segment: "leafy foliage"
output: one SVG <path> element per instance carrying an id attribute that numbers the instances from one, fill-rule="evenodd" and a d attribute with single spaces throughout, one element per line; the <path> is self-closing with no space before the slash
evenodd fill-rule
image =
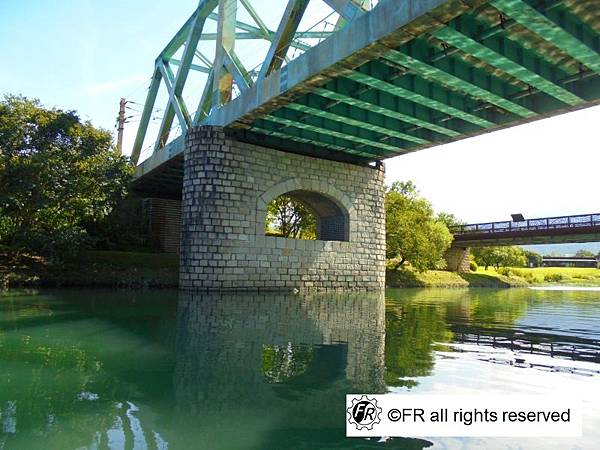
<path id="1" fill-rule="evenodd" d="M 316 239 L 316 217 L 303 203 L 290 196 L 282 195 L 270 202 L 267 208 L 267 218 L 266 223 L 267 233 L 273 234 L 288 238 L 303 239 Z"/>
<path id="2" fill-rule="evenodd" d="M 478 270 L 478 266 L 476 262 L 472 260 L 471 260 L 469 264 L 469 267 L 470 271 L 475 272 Z"/>
<path id="3" fill-rule="evenodd" d="M 440 212 L 438 215 L 438 220 L 442 222 L 449 228 L 455 226 L 461 225 L 465 225 L 467 223 L 459 219 L 453 214 L 445 212 Z"/>
<path id="4" fill-rule="evenodd" d="M 304 346 L 288 343 L 286 346 L 276 345 L 271 346 L 263 345 L 262 358 L 262 372 L 267 381 L 271 383 L 283 383 L 306 372 L 314 356 L 314 350 L 312 346 Z"/>
<path id="5" fill-rule="evenodd" d="M 544 276 L 544 281 L 549 282 L 559 282 L 563 280 L 564 279 L 564 275 L 560 273 L 549 273 Z"/>
<path id="6" fill-rule="evenodd" d="M 400 266 L 407 261 L 417 270 L 422 271 L 443 265 L 443 254 L 451 246 L 452 236 L 444 222 L 435 216 L 432 208 L 428 201 L 420 196 L 414 184 L 410 182 L 396 182 L 388 189 L 385 200 L 386 220 L 386 238 L 387 244 L 386 257 L 390 259 L 397 258 Z"/>
<path id="7" fill-rule="evenodd" d="M 576 257 L 585 258 L 593 258 L 596 256 L 593 251 L 588 250 L 584 249 L 579 249 L 575 254 Z"/>
<path id="8" fill-rule="evenodd" d="M 55 257 L 63 252 L 65 245 L 74 249 L 84 238 L 86 224 L 101 220 L 109 214 L 116 202 L 125 195 L 133 169 L 126 159 L 113 150 L 111 134 L 107 131 L 95 128 L 88 122 L 82 122 L 75 112 L 44 108 L 38 101 L 16 96 L 7 96 L 0 103 L 0 242 L 17 245 Z"/>
<path id="9" fill-rule="evenodd" d="M 527 259 L 527 262 L 530 267 L 539 267 L 542 265 L 543 257 L 538 253 L 528 250 L 524 250 L 524 253 Z"/>
<path id="10" fill-rule="evenodd" d="M 527 258 L 524 250 L 519 247 L 513 246 L 507 246 L 503 247 L 489 247 L 473 248 L 472 251 L 475 261 L 479 266 L 484 266 L 487 271 L 489 266 L 492 266 L 498 270 L 501 267 L 525 267 L 527 264 Z"/>

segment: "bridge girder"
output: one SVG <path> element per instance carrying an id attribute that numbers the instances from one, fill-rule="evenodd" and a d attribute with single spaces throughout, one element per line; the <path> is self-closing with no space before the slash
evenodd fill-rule
<path id="1" fill-rule="evenodd" d="M 198 124 L 218 125 L 250 142 L 267 145 L 287 141 L 286 151 L 299 151 L 304 144 L 317 157 L 366 163 L 600 103 L 600 17 L 589 4 L 585 8 L 571 0 L 539 2 L 532 0 L 446 0 L 416 1 L 381 0 L 373 10 L 367 11 L 363 0 L 327 1 L 339 14 L 335 32 L 313 49 L 299 39 L 298 23 L 307 1 L 291 0 L 276 31 L 270 30 L 248 0 L 238 0 L 256 25 L 229 17 L 228 46 L 222 47 L 223 35 L 205 32 L 196 25 L 208 19 L 218 19 L 221 27 L 225 25 L 214 11 L 220 0 L 202 0 L 197 10 L 158 57 L 132 156 L 137 163 L 160 83 L 165 84 L 170 97 L 153 155 L 165 151 L 167 126 L 176 116 L 183 130 Z M 245 69 L 232 47 L 239 34 L 242 39 L 269 39 L 272 43 L 260 70 Z M 195 112 L 189 113 L 179 91 L 191 69 L 206 73 L 208 79 Z M 191 48 L 204 39 L 217 38 L 216 46 L 226 48 L 216 64 L 198 56 L 197 48 L 176 59 L 175 54 L 183 46 Z M 234 86 L 238 95 L 227 97 L 211 86 L 222 86 L 216 74 L 227 77 L 226 88 Z M 305 53 L 287 63 L 282 56 L 289 46 Z M 310 30 L 311 36 L 325 36 L 324 32 Z M 594 4 L 600 10 L 600 0 L 589 0 Z M 184 146 L 172 144 L 175 150 Z"/>

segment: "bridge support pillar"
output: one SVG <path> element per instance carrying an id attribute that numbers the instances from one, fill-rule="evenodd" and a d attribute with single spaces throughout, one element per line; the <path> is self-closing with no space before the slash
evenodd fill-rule
<path id="1" fill-rule="evenodd" d="M 461 273 L 466 273 L 470 271 L 470 248 L 452 245 L 446 252 L 444 256 L 449 270 Z"/>
<path id="2" fill-rule="evenodd" d="M 293 289 L 340 290 L 379 290 L 384 288 L 385 264 L 384 167 L 362 166 L 293 154 L 240 142 L 228 137 L 220 127 L 204 126 L 190 130 L 186 141 L 182 204 L 180 287 L 184 289 L 217 290 L 289 290 Z M 320 240 L 299 240 L 265 235 L 265 219 L 269 202 L 284 193 L 298 198 L 315 212 Z"/>

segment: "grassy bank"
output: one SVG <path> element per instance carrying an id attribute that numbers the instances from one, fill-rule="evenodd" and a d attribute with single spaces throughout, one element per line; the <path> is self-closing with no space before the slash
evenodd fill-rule
<path id="1" fill-rule="evenodd" d="M 47 286 L 54 287 L 65 286 L 114 287 L 176 287 L 178 283 L 178 259 L 177 255 L 133 252 L 105 251 L 94 251 L 86 252 L 74 261 L 57 264 L 51 264 L 43 258 L 35 255 L 17 253 L 5 248 L 0 250 L 0 287 L 14 287 Z"/>
<path id="2" fill-rule="evenodd" d="M 507 276 L 493 272 L 459 273 L 440 270 L 431 270 L 420 273 L 408 267 L 397 269 L 388 269 L 386 272 L 386 286 L 398 288 L 426 287 L 453 288 L 481 287 L 494 288 L 524 287 L 528 285 L 527 281 L 520 277 L 511 275 Z"/>
<path id="3" fill-rule="evenodd" d="M 511 276 L 520 278 L 532 285 L 554 285 L 577 286 L 600 286 L 600 269 L 588 268 L 569 268 L 547 267 L 541 267 L 537 268 L 509 268 Z M 498 275 L 498 272 L 492 268 L 486 269 L 479 267 L 476 274 L 485 274 L 493 276 Z"/>
<path id="4" fill-rule="evenodd" d="M 593 287 L 600 286 L 600 270 L 584 268 L 516 268 L 500 269 L 500 273 L 492 268 L 478 268 L 477 272 L 462 273 L 434 270 L 427 271 L 422 273 L 417 272 L 408 267 L 394 270 L 388 269 L 386 273 L 386 286 L 391 287 L 434 287 L 445 288 L 487 287 L 496 288 L 539 286 L 589 286 Z"/>

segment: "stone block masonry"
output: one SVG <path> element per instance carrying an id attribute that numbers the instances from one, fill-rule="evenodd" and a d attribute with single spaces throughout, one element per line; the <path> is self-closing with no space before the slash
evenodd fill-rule
<path id="1" fill-rule="evenodd" d="M 180 285 L 181 289 L 219 290 L 379 290 L 384 288 L 385 264 L 384 173 L 383 167 L 360 166 L 288 153 L 237 141 L 227 136 L 220 127 L 202 126 L 188 132 L 185 154 L 182 206 Z M 300 240 L 265 236 L 265 222 L 268 202 L 285 193 L 295 193 L 314 202 L 323 235 L 337 240 Z M 335 233 L 329 231 L 330 223 L 335 223 Z M 327 203 L 335 206 L 327 209 Z"/>
<path id="2" fill-rule="evenodd" d="M 452 271 L 460 273 L 466 273 L 470 272 L 470 248 L 458 246 L 453 244 L 446 252 L 444 256 L 447 263 L 447 268 Z"/>

